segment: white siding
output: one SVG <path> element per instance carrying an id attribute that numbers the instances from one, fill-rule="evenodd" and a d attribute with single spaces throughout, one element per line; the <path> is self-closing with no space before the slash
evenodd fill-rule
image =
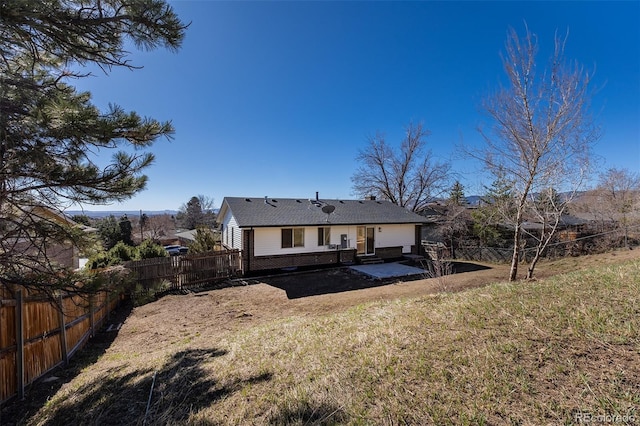
<path id="1" fill-rule="evenodd" d="M 237 249 L 243 249 L 242 244 L 242 234 L 241 230 L 238 226 L 236 219 L 231 215 L 231 211 L 228 209 L 222 222 L 223 229 L 221 237 L 223 243 L 232 248 Z"/>
<path id="2" fill-rule="evenodd" d="M 281 248 L 281 228 L 254 228 L 254 255 L 259 256 L 293 254 L 335 250 L 325 246 L 318 246 L 318 226 L 305 227 L 305 242 L 304 247 Z M 375 227 L 375 247 L 388 247 L 403 246 L 402 253 L 411 253 L 411 247 L 415 242 L 415 225 L 411 224 L 403 225 L 366 225 Z M 341 240 L 341 234 L 347 234 L 348 248 L 356 248 L 357 226 L 338 226 L 324 225 L 330 227 L 330 243 L 340 246 Z"/>
<path id="3" fill-rule="evenodd" d="M 254 255 L 257 256 L 280 254 L 281 237 L 279 228 L 254 228 Z"/>
<path id="4" fill-rule="evenodd" d="M 311 227 L 304 227 L 304 247 L 281 248 L 281 228 L 257 228 L 254 230 L 255 234 L 255 256 L 276 255 L 280 255 L 298 253 L 304 253 L 326 251 L 330 250 L 328 246 L 318 246 L 318 225 Z M 349 227 L 343 226 L 330 226 L 330 244 L 340 244 L 340 234 L 352 234 L 353 247 L 355 247 L 355 227 L 351 227 L 351 232 L 349 232 Z"/>
<path id="5" fill-rule="evenodd" d="M 411 253 L 411 246 L 415 244 L 415 225 L 411 224 L 400 224 L 396 225 L 377 225 L 375 235 L 375 247 L 390 247 L 401 246 L 403 247 L 402 252 L 405 254 Z"/>

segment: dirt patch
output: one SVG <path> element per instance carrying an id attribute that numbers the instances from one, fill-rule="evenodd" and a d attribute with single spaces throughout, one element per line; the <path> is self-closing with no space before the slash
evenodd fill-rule
<path id="1" fill-rule="evenodd" d="M 254 326 L 259 323 L 289 316 L 310 316 L 336 312 L 367 302 L 419 296 L 445 291 L 455 292 L 505 280 L 508 275 L 509 265 L 498 265 L 467 262 L 456 262 L 456 270 L 461 272 L 439 279 L 415 279 L 376 281 L 340 268 L 272 276 L 251 279 L 245 285 L 184 295 L 173 295 L 164 297 L 156 302 L 135 308 L 127 320 L 120 334 L 124 337 L 116 342 L 137 349 L 144 347 L 150 350 L 161 348 L 174 340 L 197 335 L 202 337 L 218 338 L 231 330 Z M 576 258 L 566 258 L 555 261 L 541 263 L 536 270 L 536 277 L 540 278 L 600 265 L 611 264 L 640 257 L 640 250 L 625 250 L 601 255 Z M 527 266 L 522 265 L 523 274 Z"/>
<path id="2" fill-rule="evenodd" d="M 288 299 L 295 299 L 323 295 L 350 292 L 356 290 L 365 290 L 393 284 L 397 285 L 426 279 L 426 273 L 417 275 L 393 278 L 377 279 L 347 267 L 324 270 L 309 271 L 290 274 L 283 274 L 273 275 L 256 279 L 254 283 L 263 283 L 284 290 Z M 469 262 L 452 262 L 451 266 L 453 274 L 482 271 L 496 268 L 496 266 Z M 439 282 L 451 282 L 453 288 L 458 276 L 451 275 L 443 278 Z M 423 290 L 432 287 L 427 283 L 422 283 Z M 377 292 L 373 291 L 372 295 Z"/>
<path id="3" fill-rule="evenodd" d="M 142 346 L 149 351 L 160 350 L 169 344 L 185 339 L 218 339 L 231 330 L 246 328 L 275 319 L 293 316 L 312 316 L 341 311 L 360 304 L 375 301 L 417 297 L 443 291 L 456 292 L 505 280 L 510 266 L 459 262 L 458 270 L 470 270 L 438 279 L 424 279 L 377 281 L 340 269 L 336 269 L 257 278 L 250 280 L 248 285 L 207 291 L 185 295 L 171 295 L 149 304 L 136 308 L 126 321 L 116 343 L 138 352 Z M 640 257 L 640 250 L 627 250 L 603 255 L 561 259 L 540 264 L 535 275 L 540 278 L 589 267 L 616 263 Z"/>
<path id="4" fill-rule="evenodd" d="M 159 349 L 177 340 L 191 338 L 203 338 L 217 339 L 229 331 L 248 327 L 277 318 L 300 315 L 305 316 L 338 312 L 356 305 L 373 301 L 419 296 L 444 291 L 459 291 L 503 280 L 508 276 L 508 265 L 497 265 L 459 262 L 459 270 L 478 269 L 480 265 L 488 268 L 448 276 L 443 279 L 432 279 L 377 281 L 339 269 L 266 277 L 251 280 L 249 285 L 201 292 L 196 294 L 168 296 L 156 302 L 136 308 L 125 324 L 121 333 L 123 338 L 116 341 L 120 345 L 130 346 L 133 351 L 143 347 L 151 351 Z M 640 258 L 640 249 L 579 258 L 570 258 L 541 264 L 536 275 L 542 277 L 592 266 L 614 263 L 627 259 Z"/>

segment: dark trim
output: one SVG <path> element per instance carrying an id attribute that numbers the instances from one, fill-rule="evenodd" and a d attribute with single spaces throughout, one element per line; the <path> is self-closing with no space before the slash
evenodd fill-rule
<path id="1" fill-rule="evenodd" d="M 318 223 L 294 224 L 285 224 L 263 225 L 238 225 L 239 229 L 269 228 L 287 228 L 300 227 L 341 226 L 358 226 L 381 225 L 414 225 L 418 226 L 431 224 L 433 222 L 368 222 L 346 223 L 324 222 L 316 222 Z"/>
<path id="2" fill-rule="evenodd" d="M 247 267 L 244 271 L 245 275 L 253 272 L 267 270 L 273 270 L 287 268 L 349 264 L 355 262 L 356 251 L 355 247 L 348 249 L 327 250 L 319 252 L 296 253 L 281 255 L 255 256 L 247 254 L 243 256 L 244 262 Z"/>

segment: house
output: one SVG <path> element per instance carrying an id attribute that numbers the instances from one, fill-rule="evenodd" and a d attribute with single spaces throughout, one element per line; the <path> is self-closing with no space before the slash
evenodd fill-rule
<path id="1" fill-rule="evenodd" d="M 3 218 L 2 233 L 0 237 L 2 244 L 0 255 L 4 264 L 12 264 L 31 265 L 32 269 L 37 269 L 44 265 L 53 265 L 64 268 L 77 269 L 80 265 L 79 249 L 70 238 L 74 233 L 81 232 L 87 234 L 95 233 L 97 229 L 76 223 L 62 213 L 44 206 L 37 205 L 25 207 L 13 214 L 8 214 Z"/>
<path id="2" fill-rule="evenodd" d="M 242 250 L 243 270 L 244 274 L 272 269 L 293 268 L 307 266 L 349 264 L 368 258 L 386 260 L 402 258 L 403 254 L 419 254 L 422 228 L 430 220 L 387 201 L 378 201 L 373 197 L 363 200 L 335 200 L 319 199 L 316 193 L 316 198 L 259 198 L 225 197 L 218 215 L 222 242 L 226 247 Z"/>
<path id="3" fill-rule="evenodd" d="M 188 230 L 176 233 L 175 236 L 177 238 L 180 245 L 186 246 L 194 242 L 197 230 L 193 229 L 194 230 Z"/>

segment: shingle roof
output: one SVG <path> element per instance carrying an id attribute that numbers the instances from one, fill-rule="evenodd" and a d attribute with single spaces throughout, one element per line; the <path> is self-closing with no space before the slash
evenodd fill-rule
<path id="1" fill-rule="evenodd" d="M 297 199 L 225 197 L 222 205 L 224 210 L 226 204 L 236 219 L 239 227 L 306 226 L 315 226 L 329 223 L 334 225 L 379 224 L 417 224 L 426 223 L 430 220 L 387 201 L 365 200 L 332 200 L 322 199 L 318 200 L 301 198 Z M 325 208 L 330 205 L 335 207 L 331 213 L 325 213 L 332 208 Z"/>

